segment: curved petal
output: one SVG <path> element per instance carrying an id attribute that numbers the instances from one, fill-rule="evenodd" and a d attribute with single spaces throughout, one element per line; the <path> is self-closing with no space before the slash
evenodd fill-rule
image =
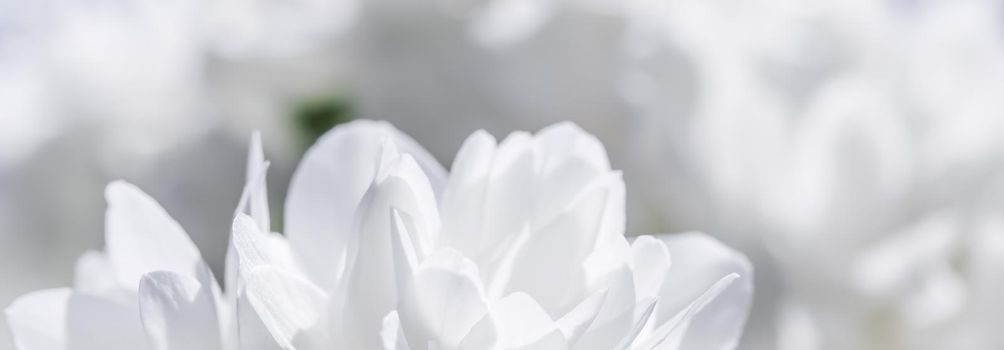
<path id="1" fill-rule="evenodd" d="M 261 140 L 260 132 L 256 131 L 253 135 L 250 143 L 246 166 L 245 183 L 237 209 L 237 213 L 247 212 L 256 222 L 262 231 L 267 233 L 271 232 L 270 211 L 268 203 L 267 186 L 267 173 L 270 163 L 265 160 Z"/>
<path id="2" fill-rule="evenodd" d="M 401 328 L 400 320 L 397 311 L 391 311 L 383 320 L 381 332 L 381 337 L 384 350 L 410 350 L 411 348 L 406 339 Z"/>
<path id="3" fill-rule="evenodd" d="M 434 194 L 415 161 L 409 155 L 398 155 L 393 150 L 393 144 L 388 141 L 377 179 L 365 196 L 356 215 L 355 233 L 350 242 L 350 267 L 343 282 L 346 289 L 342 296 L 346 298 L 344 310 L 339 310 L 350 322 L 345 322 L 348 346 L 355 348 L 371 348 L 379 346 L 378 334 L 383 317 L 395 308 L 397 301 L 397 290 L 395 272 L 394 247 L 392 240 L 394 226 L 397 222 L 391 214 L 396 211 L 407 228 L 411 244 L 418 256 L 422 256 L 435 244 L 440 225 Z"/>
<path id="4" fill-rule="evenodd" d="M 652 298 L 641 302 L 636 301 L 636 293 L 630 269 L 625 264 L 608 271 L 596 280 L 591 282 L 590 290 L 607 290 L 607 296 L 592 323 L 573 345 L 576 349 L 589 350 L 615 349 L 622 344 L 624 339 L 641 330 L 637 325 L 641 320 L 641 314 L 650 312 L 649 308 L 656 300 Z"/>
<path id="5" fill-rule="evenodd" d="M 348 242 L 356 209 L 375 177 L 384 141 L 389 140 L 396 144 L 401 153 L 410 155 L 421 168 L 436 193 L 442 188 L 446 178 L 446 171 L 432 157 L 413 140 L 385 122 L 358 120 L 336 127 L 319 139 L 317 143 L 308 150 L 292 178 L 286 202 L 285 231 L 293 247 L 304 260 L 305 267 L 319 285 L 329 290 L 342 275 L 346 266 Z"/>
<path id="6" fill-rule="evenodd" d="M 196 277 L 198 265 L 202 262 L 200 252 L 180 225 L 153 199 L 131 184 L 121 181 L 116 181 L 109 184 L 106 189 L 108 208 L 106 212 L 106 243 L 107 253 L 120 284 L 127 289 L 134 290 L 138 287 L 140 279 L 145 273 L 152 271 L 172 271 L 190 277 Z"/>
<path id="7" fill-rule="evenodd" d="M 637 292 L 637 298 L 654 297 L 658 295 L 663 285 L 663 282 L 671 269 L 670 255 L 669 251 L 662 242 L 650 236 L 640 236 L 632 242 L 631 249 L 631 268 Z"/>
<path id="8" fill-rule="evenodd" d="M 466 139 L 455 157 L 449 178 L 441 197 L 440 207 L 443 218 L 443 244 L 459 250 L 467 256 L 475 257 L 481 247 L 485 232 L 484 221 L 486 214 L 485 202 L 489 171 L 491 170 L 496 150 L 496 139 L 484 130 L 478 130 Z"/>
<path id="9" fill-rule="evenodd" d="M 752 282 L 752 266 L 745 256 L 709 236 L 699 233 L 666 234 L 655 236 L 668 247 L 673 264 L 663 283 L 660 294 L 660 305 L 656 317 L 657 324 L 662 324 L 686 311 L 697 300 L 717 286 L 723 288 L 694 314 L 680 343 L 680 349 L 733 349 L 738 342 L 748 315 L 753 291 Z M 727 279 L 729 283 L 721 285 Z"/>
<path id="10" fill-rule="evenodd" d="M 574 344 L 589 328 L 598 316 L 606 300 L 607 294 L 607 290 L 603 290 L 595 293 L 584 300 L 557 321 L 558 325 L 569 344 Z"/>
<path id="11" fill-rule="evenodd" d="M 282 349 L 277 340 L 273 337 L 261 318 L 250 303 L 247 295 L 247 291 L 243 289 L 235 298 L 236 323 L 234 326 L 237 336 L 237 349 L 244 350 L 273 350 Z"/>
<path id="12" fill-rule="evenodd" d="M 591 294 L 585 289 L 587 276 L 583 264 L 594 248 L 602 224 L 607 218 L 607 204 L 620 177 L 605 177 L 599 179 L 582 191 L 575 201 L 558 216 L 544 226 L 525 233 L 528 237 L 512 247 L 512 259 L 501 264 L 499 277 L 508 277 L 505 286 L 505 294 L 517 291 L 522 291 L 530 295 L 552 315 L 563 315 L 580 300 Z"/>
<path id="13" fill-rule="evenodd" d="M 324 327 L 324 316 L 328 297 L 322 290 L 309 282 L 271 266 L 261 266 L 254 269 L 247 278 L 245 288 L 247 301 L 260 318 L 265 327 L 282 349 L 315 349 L 331 348 Z"/>
<path id="14" fill-rule="evenodd" d="M 523 349 L 557 350 L 569 348 L 567 342 L 558 326 L 547 314 L 533 298 L 523 293 L 514 293 L 501 299 L 491 306 L 490 311 L 474 326 L 461 343 L 460 350 L 489 349 L 508 350 Z"/>
<path id="15" fill-rule="evenodd" d="M 457 251 L 448 248 L 436 252 L 423 261 L 412 278 L 399 288 L 401 292 L 398 307 L 402 328 L 410 344 L 415 344 L 417 348 L 425 348 L 417 344 L 433 344 L 446 349 L 455 349 L 470 330 L 487 312 L 487 305 L 476 266 Z"/>
<path id="16" fill-rule="evenodd" d="M 575 203 L 584 189 L 590 187 L 598 178 L 611 172 L 606 153 L 600 141 L 571 122 L 565 122 L 552 125 L 541 130 L 534 136 L 535 166 L 536 172 L 537 200 L 534 206 L 534 220 L 538 222 L 546 222 Z M 623 211 L 623 203 L 619 210 Z M 620 229 L 623 234 L 623 224 Z"/>
<path id="17" fill-rule="evenodd" d="M 702 311 L 724 291 L 731 286 L 734 281 L 738 279 L 738 274 L 731 274 L 724 277 L 709 288 L 669 321 L 659 326 L 637 345 L 636 348 L 641 349 L 659 349 L 668 350 L 681 349 L 681 345 L 686 336 L 690 326 L 698 313 Z M 724 346 L 730 349 L 735 347 L 735 343 Z"/>
<path id="18" fill-rule="evenodd" d="M 213 293 L 211 283 L 215 283 L 206 267 L 205 274 L 209 279 L 199 280 L 168 271 L 157 271 L 146 274 L 141 280 L 139 290 L 139 305 L 142 322 L 148 338 L 155 349 L 160 350 L 179 349 L 220 349 L 222 345 L 219 317 L 216 308 L 217 302 Z"/>
<path id="19" fill-rule="evenodd" d="M 67 348 L 66 329 L 67 308 L 68 302 L 73 292 L 68 288 L 60 288 L 36 291 L 17 298 L 5 311 L 6 320 L 13 335 L 15 348 L 25 350 L 62 350 Z"/>
<path id="20" fill-rule="evenodd" d="M 228 257 L 229 263 L 228 282 L 232 284 L 227 286 L 236 292 L 240 291 L 244 283 L 243 279 L 256 267 L 265 265 L 272 266 L 293 274 L 301 274 L 300 268 L 287 240 L 280 234 L 262 232 L 251 217 L 239 213 L 233 222 L 229 253 Z"/>

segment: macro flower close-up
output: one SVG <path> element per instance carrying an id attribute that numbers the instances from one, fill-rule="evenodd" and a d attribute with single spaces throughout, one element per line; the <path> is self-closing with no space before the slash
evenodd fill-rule
<path id="1" fill-rule="evenodd" d="M 0 309 L 0 349 L 356 349 L 1004 350 L 1004 283 L 1004 77 L 1004 0 L 506 0 L 417 2 L 398 0 L 0 0 Z"/>
<path id="2" fill-rule="evenodd" d="M 154 200 L 129 183 L 113 182 L 107 188 L 105 251 L 86 253 L 77 263 L 74 287 L 33 292 L 16 300 L 6 313 L 19 349 L 429 349 L 681 349 L 685 348 L 730 349 L 737 344 L 752 296 L 752 267 L 743 255 L 700 233 L 625 237 L 625 189 L 620 173 L 611 169 L 601 143 L 571 123 L 556 124 L 535 134 L 516 132 L 499 142 L 485 132 L 475 132 L 462 146 L 449 173 L 417 143 L 387 123 L 362 120 L 334 128 L 309 149 L 293 177 L 286 203 L 284 234 L 273 233 L 265 186 L 268 163 L 263 156 L 259 137 L 252 142 L 242 197 L 237 204 L 222 288 L 181 226 Z"/>

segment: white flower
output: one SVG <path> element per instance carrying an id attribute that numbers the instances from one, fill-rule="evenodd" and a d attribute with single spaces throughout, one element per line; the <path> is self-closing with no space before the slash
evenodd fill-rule
<path id="1" fill-rule="evenodd" d="M 611 171 L 600 143 L 571 124 L 558 124 L 535 134 L 515 133 L 499 144 L 485 132 L 476 132 L 463 144 L 449 176 L 422 148 L 387 124 L 361 121 L 335 128 L 307 153 L 293 180 L 287 201 L 286 239 L 263 232 L 265 215 L 239 216 L 234 225 L 230 266 L 239 287 L 237 308 L 255 310 L 261 322 L 239 321 L 242 346 L 262 339 L 244 339 L 244 335 L 261 333 L 243 327 L 264 327 L 279 347 L 303 349 L 339 347 L 409 349 L 506 349 L 533 345 L 545 348 L 732 348 L 737 341 L 750 298 L 750 267 L 744 258 L 705 236 L 697 234 L 637 238 L 632 244 L 624 237 L 624 189 L 619 173 Z"/>
<path id="2" fill-rule="evenodd" d="M 267 168 L 256 136 L 249 158 L 248 177 L 233 228 L 223 294 L 185 232 L 152 200 L 127 183 L 117 182 L 108 186 L 107 248 L 105 253 L 90 253 L 79 260 L 75 287 L 41 291 L 21 297 L 6 311 L 19 349 L 344 349 L 507 349 L 531 347 L 551 349 L 731 349 L 737 344 L 751 295 L 751 267 L 744 257 L 701 234 L 642 236 L 630 243 L 624 236 L 624 186 L 619 173 L 611 170 L 600 142 L 571 124 L 558 124 L 533 135 L 516 132 L 499 144 L 485 132 L 474 133 L 460 150 L 450 176 L 419 145 L 386 123 L 359 121 L 335 128 L 308 152 L 294 178 L 287 201 L 286 236 L 271 233 L 264 181 Z"/>

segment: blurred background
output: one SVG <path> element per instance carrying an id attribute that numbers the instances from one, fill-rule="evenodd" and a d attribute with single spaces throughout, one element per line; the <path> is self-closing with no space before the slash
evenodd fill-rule
<path id="1" fill-rule="evenodd" d="M 271 165 L 269 178 L 275 230 L 281 230 L 281 206 L 289 178 L 302 152 L 329 127 L 356 118 L 387 119 L 419 141 L 448 166 L 465 136 L 480 128 L 502 137 L 514 130 L 535 130 L 560 120 L 572 120 L 604 141 L 614 166 L 624 170 L 628 193 L 628 234 L 702 230 L 747 253 L 755 264 L 757 295 L 741 349 L 1004 349 L 1004 169 L 1004 0 L 171 0 L 0 0 L 0 305 L 35 289 L 71 285 L 75 260 L 86 251 L 103 247 L 104 184 L 120 177 L 135 183 L 160 201 L 185 228 L 216 270 L 221 269 L 232 214 L 243 182 L 246 145 L 253 130 L 261 130 Z M 6 326 L 0 327 L 0 349 L 11 344 Z"/>

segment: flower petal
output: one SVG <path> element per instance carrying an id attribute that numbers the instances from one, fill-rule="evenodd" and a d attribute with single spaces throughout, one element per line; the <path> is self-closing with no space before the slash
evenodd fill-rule
<path id="1" fill-rule="evenodd" d="M 157 271 L 146 274 L 141 280 L 139 290 L 139 305 L 142 322 L 148 338 L 156 350 L 180 349 L 220 349 L 222 345 L 219 317 L 217 313 L 217 303 L 211 284 L 215 283 L 207 266 L 202 281 L 168 271 Z"/>
<path id="2" fill-rule="evenodd" d="M 140 279 L 145 273 L 152 271 L 172 271 L 190 277 L 196 277 L 198 265 L 203 261 L 198 249 L 178 223 L 153 199 L 132 185 L 120 180 L 107 185 L 106 196 L 109 205 L 106 214 L 106 242 L 107 252 L 120 284 L 125 288 L 134 290 L 138 287 Z"/>
<path id="3" fill-rule="evenodd" d="M 391 311 L 383 320 L 381 332 L 381 337 L 384 350 L 410 350 L 411 348 L 406 339 L 401 328 L 400 320 L 397 311 Z"/>
<path id="4" fill-rule="evenodd" d="M 273 337 L 261 318 L 249 301 L 246 290 L 242 290 L 240 294 L 236 297 L 235 305 L 237 323 L 234 326 L 236 329 L 238 349 L 243 350 L 271 350 L 282 349 L 277 340 Z"/>
<path id="5" fill-rule="evenodd" d="M 313 348 L 331 348 L 324 329 L 324 318 L 327 302 L 327 295 L 320 289 L 308 281 L 268 265 L 255 268 L 247 277 L 245 288 L 247 301 L 260 318 L 265 327 L 282 349 Z"/>
<path id="6" fill-rule="evenodd" d="M 524 233 L 528 238 L 511 247 L 512 259 L 502 264 L 499 273 L 500 277 L 507 278 L 504 294 L 519 291 L 529 294 L 552 315 L 562 315 L 589 294 L 585 288 L 587 276 L 582 263 L 594 249 L 601 224 L 604 219 L 611 186 L 598 184 L 585 190 L 574 203 L 561 214 L 546 225 Z M 607 185 L 617 181 L 599 180 Z"/>
<path id="7" fill-rule="evenodd" d="M 60 350 L 67 349 L 66 328 L 67 305 L 73 290 L 66 288 L 59 288 L 36 291 L 17 298 L 5 311 L 6 320 L 13 335 L 15 348 L 25 350 Z"/>
<path id="8" fill-rule="evenodd" d="M 254 218 L 263 232 L 271 232 L 270 213 L 268 202 L 267 187 L 267 171 L 270 163 L 265 160 L 263 151 L 260 132 L 257 131 L 252 135 L 247 162 L 247 166 L 245 178 L 245 187 L 242 192 L 241 199 L 238 206 L 238 212 L 243 212 L 247 210 L 252 218 Z"/>
<path id="9" fill-rule="evenodd" d="M 484 219 L 487 214 L 485 204 L 488 176 L 491 169 L 496 149 L 496 139 L 483 130 L 479 130 L 466 139 L 455 157 L 450 176 L 441 198 L 441 213 L 443 217 L 443 244 L 457 249 L 471 257 L 479 253 L 486 229 Z"/>
<path id="10" fill-rule="evenodd" d="M 664 281 L 670 270 L 670 258 L 669 251 L 662 242 L 650 236 L 640 236 L 631 244 L 631 267 L 637 292 L 637 298 L 641 298 L 658 296 Z"/>
<path id="11" fill-rule="evenodd" d="M 673 318 L 667 322 L 659 326 L 643 341 L 640 341 L 640 345 L 635 346 L 639 349 L 661 349 L 665 350 L 682 349 L 681 345 L 686 336 L 689 329 L 694 320 L 695 316 L 711 303 L 734 282 L 740 277 L 736 274 L 731 274 L 724 277 L 713 285 Z M 736 342 L 723 345 L 722 349 L 731 349 L 735 347 Z M 699 340 L 707 341 L 704 338 Z"/>
<path id="12" fill-rule="evenodd" d="M 343 282 L 345 287 L 345 309 L 336 311 L 348 320 L 344 325 L 350 348 L 378 348 L 380 340 L 377 336 L 384 316 L 396 307 L 397 293 L 392 227 L 398 222 L 390 214 L 397 210 L 408 230 L 412 247 L 420 257 L 435 243 L 440 225 L 435 196 L 417 163 L 409 155 L 398 155 L 393 149 L 393 143 L 388 142 L 385 147 L 385 153 L 376 179 L 360 205 L 357 215 L 354 235 L 349 243 L 351 268 L 347 273 Z"/>
<path id="13" fill-rule="evenodd" d="M 683 234 L 659 235 L 655 237 L 665 243 L 673 263 L 660 291 L 660 305 L 656 315 L 657 324 L 662 324 L 686 311 L 692 303 L 724 280 L 735 278 L 695 314 L 680 344 L 682 349 L 733 349 L 738 342 L 749 311 L 752 294 L 752 267 L 749 261 L 740 253 L 726 246 L 709 236 L 698 233 L 685 233 Z"/>
<path id="14" fill-rule="evenodd" d="M 493 349 L 504 350 L 515 349 L 540 349 L 555 350 L 566 349 L 568 345 L 561 331 L 556 324 L 539 305 L 528 295 L 524 293 L 513 293 L 501 299 L 491 306 L 490 312 L 476 324 L 461 343 L 460 350 Z"/>
<path id="15" fill-rule="evenodd" d="M 592 324 L 595 320 L 605 302 L 607 295 L 607 291 L 603 290 L 595 293 L 583 301 L 560 319 L 557 322 L 563 334 L 570 344 L 574 344 L 586 331 Z"/>
<path id="16" fill-rule="evenodd" d="M 403 330 L 410 344 L 435 344 L 441 348 L 452 349 L 456 348 L 467 333 L 487 312 L 487 305 L 476 266 L 457 251 L 447 248 L 431 255 L 424 261 L 409 281 L 399 287 L 401 291 L 398 309 Z"/>
<path id="17" fill-rule="evenodd" d="M 346 266 L 348 241 L 352 230 L 356 209 L 375 177 L 384 141 L 389 140 L 397 145 L 401 153 L 411 155 L 438 194 L 445 182 L 446 172 L 431 156 L 414 141 L 387 123 L 362 120 L 341 125 L 324 135 L 305 155 L 292 179 L 286 203 L 285 231 L 293 247 L 303 258 L 305 267 L 319 285 L 330 290 L 343 273 Z"/>

